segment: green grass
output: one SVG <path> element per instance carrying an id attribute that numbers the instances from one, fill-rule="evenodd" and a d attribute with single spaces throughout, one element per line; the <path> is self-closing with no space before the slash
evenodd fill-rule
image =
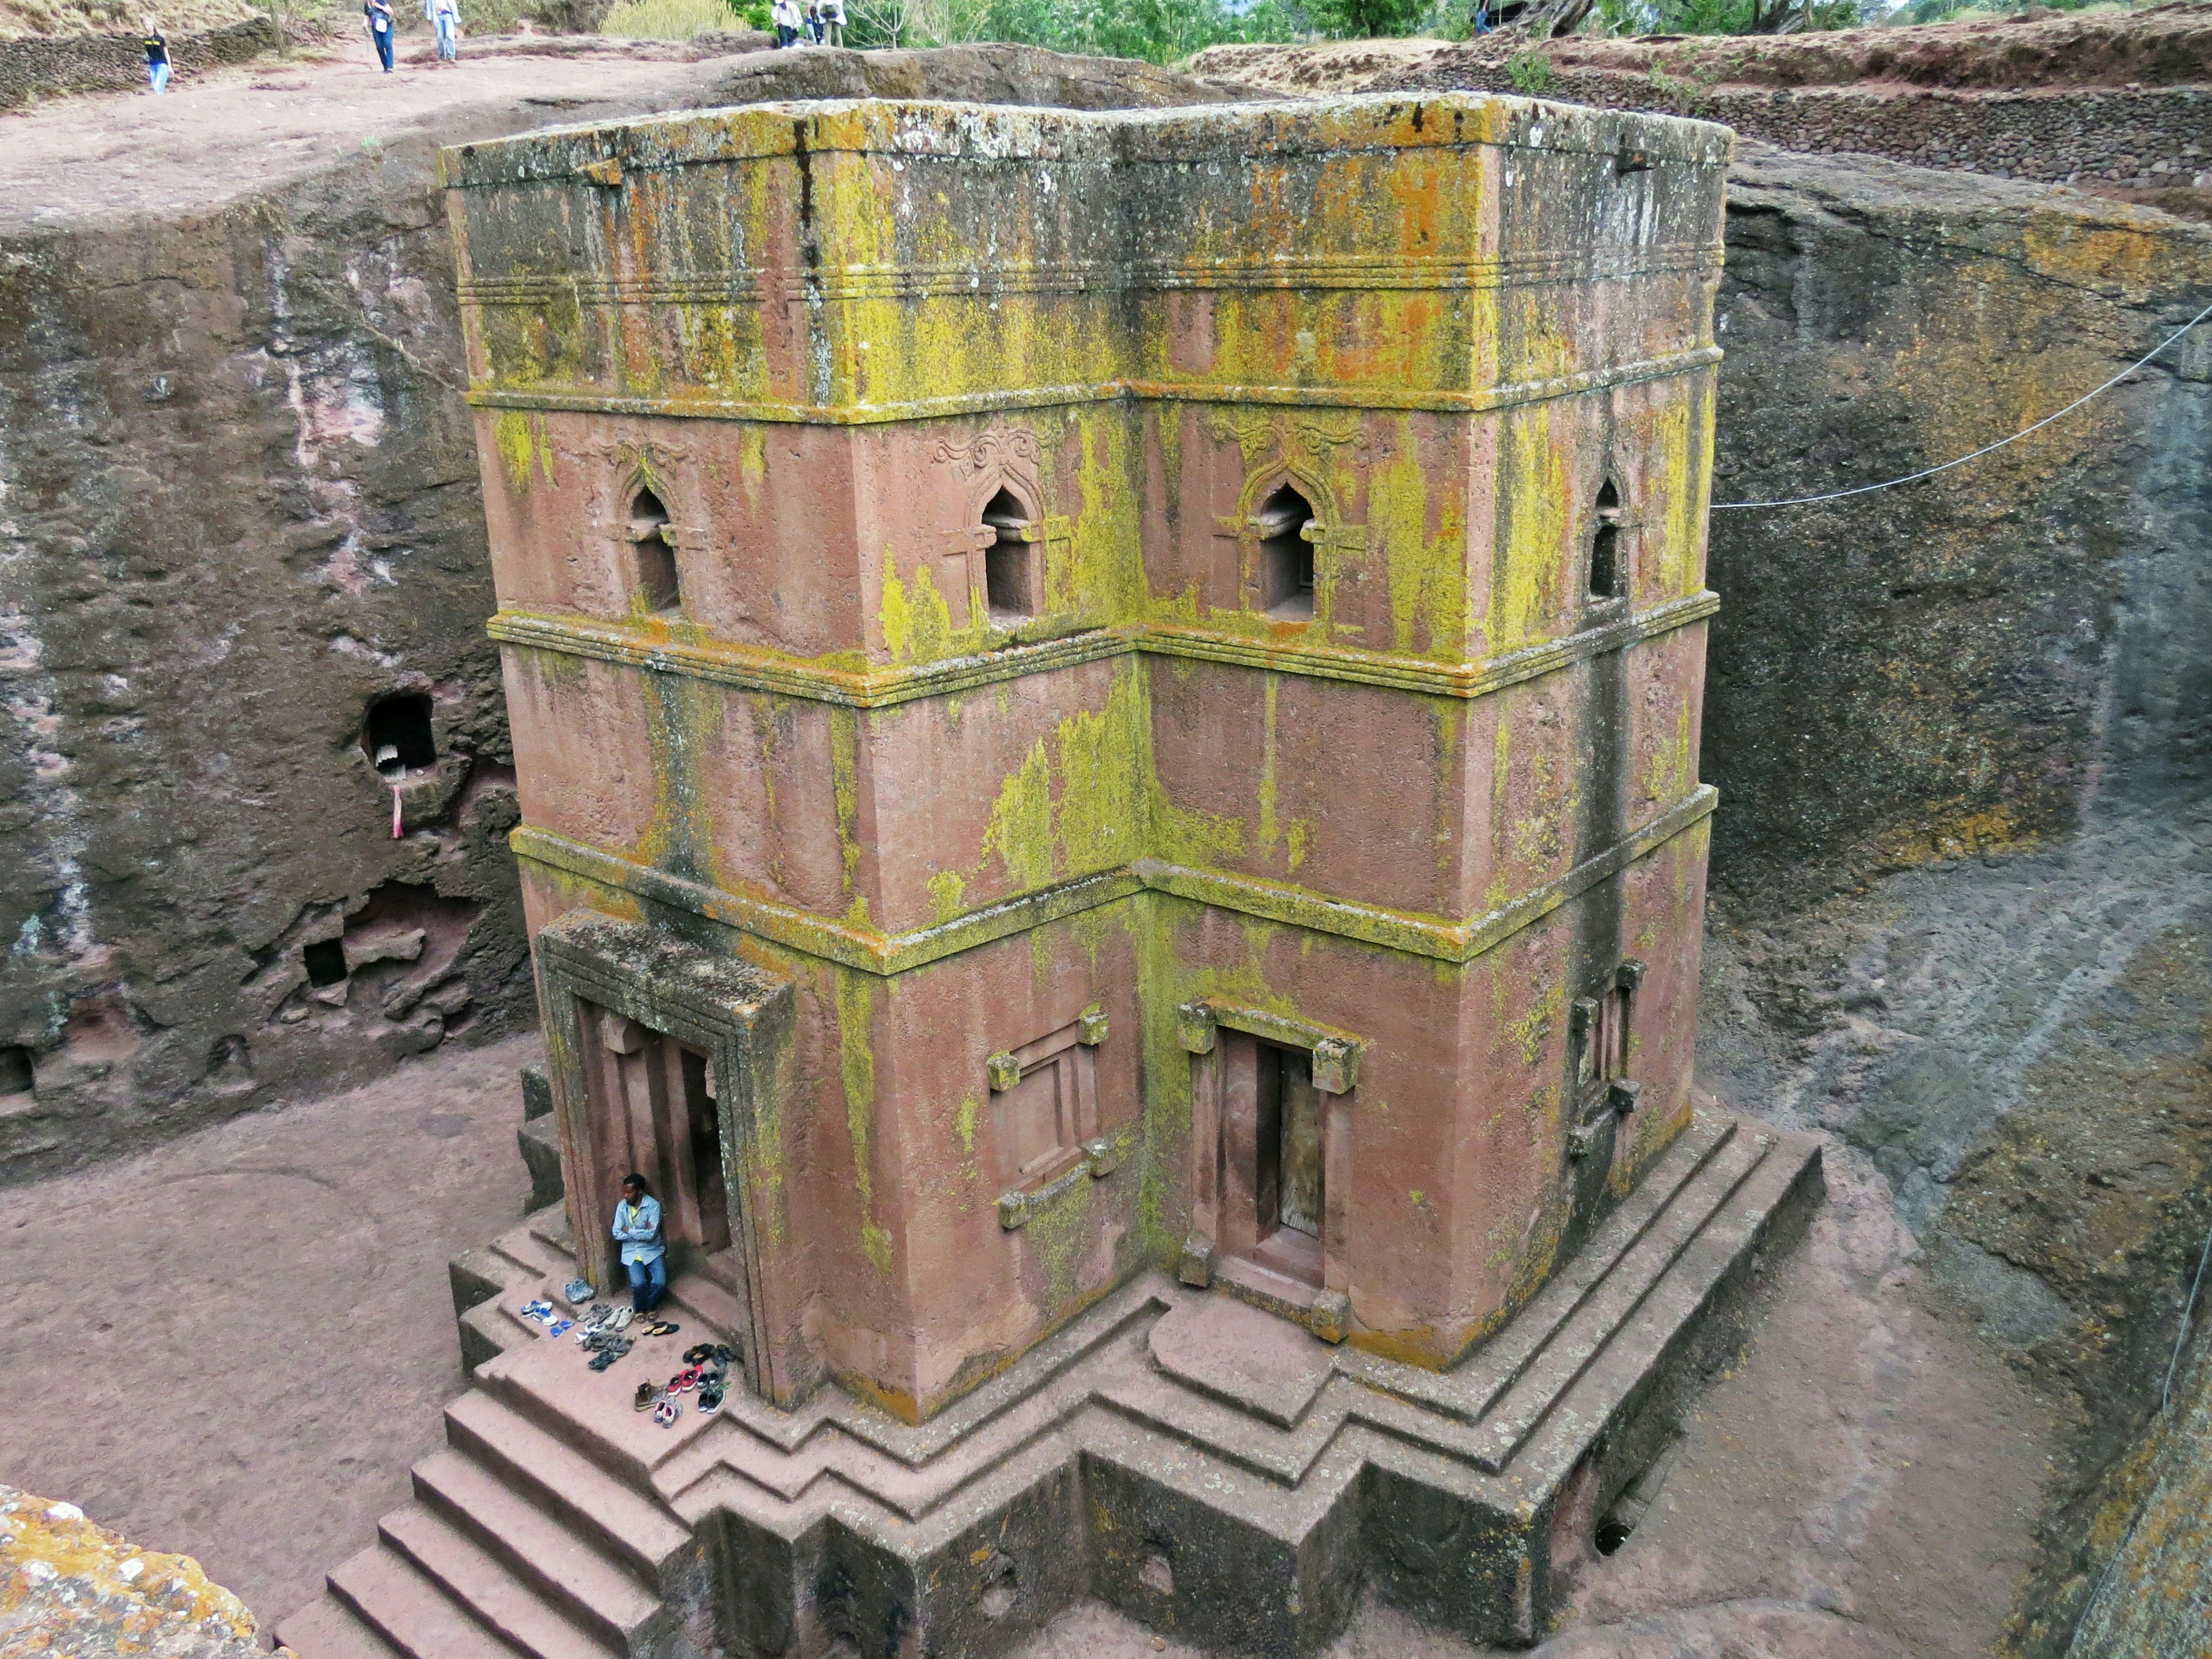
<path id="1" fill-rule="evenodd" d="M 739 29 L 747 26 L 723 0 L 623 0 L 611 9 L 601 27 L 601 34 L 616 37 L 685 40 L 704 33 Z"/>

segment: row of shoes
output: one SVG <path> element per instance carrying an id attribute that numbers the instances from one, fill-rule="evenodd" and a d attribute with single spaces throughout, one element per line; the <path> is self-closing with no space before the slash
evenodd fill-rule
<path id="1" fill-rule="evenodd" d="M 699 1345 L 684 1352 L 686 1365 L 662 1386 L 641 1381 L 634 1395 L 634 1409 L 651 1412 L 657 1425 L 671 1427 L 680 1417 L 683 1407 L 677 1396 L 696 1391 L 696 1407 L 702 1416 L 712 1416 L 722 1409 L 726 1392 L 727 1370 L 736 1358 L 735 1352 L 726 1345 Z"/>
<path id="2" fill-rule="evenodd" d="M 629 1332 L 639 1316 L 630 1308 L 616 1309 L 606 1304 L 593 1304 L 576 1323 L 578 1327 L 576 1340 L 580 1346 L 591 1346 L 586 1340 L 595 1333 L 606 1333 L 618 1335 Z M 664 1336 L 676 1334 L 681 1328 L 676 1323 L 649 1316 L 641 1328 L 641 1334 L 647 1336 Z"/>
<path id="3" fill-rule="evenodd" d="M 568 1332 L 575 1322 L 560 1316 L 549 1300 L 535 1299 L 523 1305 L 518 1311 L 520 1317 L 538 1322 L 547 1326 L 550 1335 L 557 1337 Z"/>

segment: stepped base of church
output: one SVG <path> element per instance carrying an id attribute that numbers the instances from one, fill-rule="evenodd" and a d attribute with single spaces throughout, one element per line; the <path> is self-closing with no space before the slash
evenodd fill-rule
<path id="1" fill-rule="evenodd" d="M 606 1373 L 512 1311 L 570 1273 L 557 1207 L 453 1267 L 473 1388 L 446 1409 L 448 1446 L 414 1470 L 417 1502 L 382 1522 L 378 1543 L 331 1574 L 329 1593 L 278 1632 L 303 1659 L 625 1656 L 895 1659 L 1006 1653 L 1076 1601 L 1093 1596 L 1183 1642 L 1267 1656 L 1311 1653 L 1340 1632 L 1363 1582 L 1425 1620 L 1483 1642 L 1529 1643 L 1543 1632 L 1601 1516 L 1666 1442 L 1688 1391 L 1738 1341 L 1745 1293 L 1763 1256 L 1794 1240 L 1823 1192 L 1818 1145 L 1703 1111 L 1664 1159 L 1526 1308 L 1462 1364 L 1440 1375 L 1325 1343 L 1261 1310 L 1149 1273 L 1117 1290 L 997 1379 L 918 1427 L 831 1388 L 787 1413 L 733 1389 L 723 1413 L 660 1427 L 630 1407 L 636 1383 L 677 1370 L 683 1349 L 735 1323 L 729 1288 L 693 1273 L 671 1287 L 678 1336 L 645 1340 Z"/>

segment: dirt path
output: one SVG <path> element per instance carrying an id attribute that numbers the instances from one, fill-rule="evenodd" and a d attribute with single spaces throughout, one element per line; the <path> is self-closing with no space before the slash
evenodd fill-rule
<path id="1" fill-rule="evenodd" d="M 409 1498 L 408 1467 L 441 1443 L 441 1405 L 463 1386 L 445 1262 L 514 1223 L 528 1187 L 513 1137 L 522 1115 L 515 1069 L 539 1052 L 535 1036 L 422 1060 L 375 1085 L 313 1104 L 238 1119 L 140 1158 L 9 1192 L 0 1233 L 0 1280 L 11 1287 L 8 1340 L 0 1346 L 0 1481 L 70 1500 L 143 1547 L 191 1553 L 268 1625 L 319 1591 L 324 1571 L 371 1540 L 376 1519 Z"/>
<path id="2" fill-rule="evenodd" d="M 659 43 L 496 40 L 465 43 L 459 64 L 437 64 L 427 35 L 402 37 L 400 68 L 383 75 L 366 38 L 290 61 L 213 70 L 177 82 L 167 95 L 107 94 L 61 100 L 32 111 L 0 115 L 0 233 L 149 212 L 171 218 L 216 207 L 356 154 L 376 158 L 398 139 L 421 133 L 443 143 L 581 118 L 611 109 L 667 108 L 704 100 L 732 59 L 688 61 L 685 49 Z"/>

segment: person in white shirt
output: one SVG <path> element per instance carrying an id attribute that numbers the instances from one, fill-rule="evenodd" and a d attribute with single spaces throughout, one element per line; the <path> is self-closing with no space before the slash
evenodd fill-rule
<path id="1" fill-rule="evenodd" d="M 803 15 L 798 0 L 772 0 L 771 18 L 776 31 L 779 47 L 789 47 L 795 43 L 803 22 Z"/>
<path id="2" fill-rule="evenodd" d="M 424 15 L 435 31 L 437 56 L 442 61 L 457 61 L 459 19 L 458 0 L 424 0 Z"/>

